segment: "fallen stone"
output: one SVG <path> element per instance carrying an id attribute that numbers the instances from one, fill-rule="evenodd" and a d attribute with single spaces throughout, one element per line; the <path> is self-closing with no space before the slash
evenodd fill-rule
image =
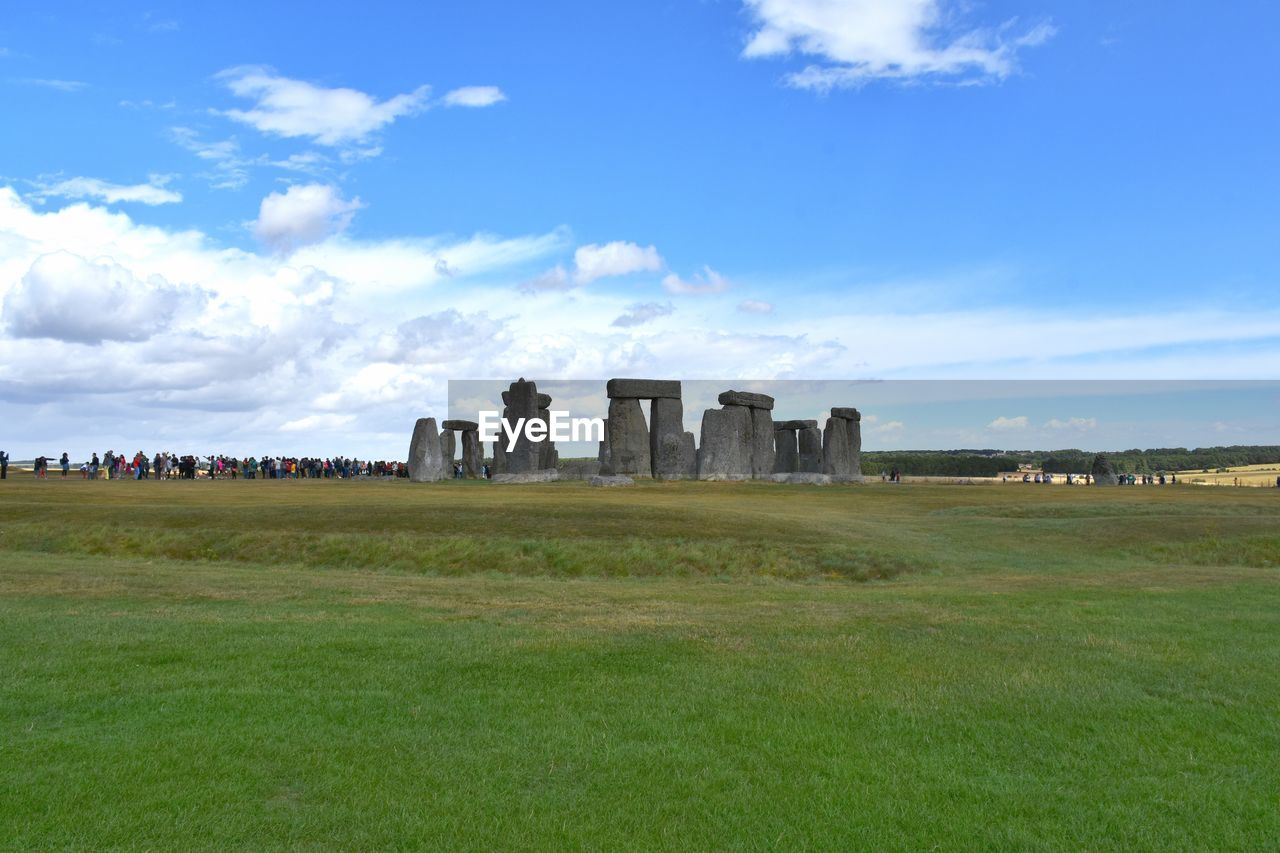
<path id="1" fill-rule="evenodd" d="M 833 407 L 830 411 L 832 417 L 848 420 L 860 421 L 861 417 L 860 413 L 856 408 L 850 407 Z"/>
<path id="2" fill-rule="evenodd" d="M 746 480 L 752 477 L 751 449 L 752 427 L 751 410 L 744 406 L 730 405 L 718 410 L 710 408 L 704 412 L 701 428 L 701 441 L 697 453 L 697 475 L 699 480 Z"/>
<path id="3" fill-rule="evenodd" d="M 635 481 L 630 477 L 623 475 L 610 475 L 606 476 L 596 475 L 588 478 L 586 482 L 589 486 L 598 487 L 607 487 L 630 486 L 635 484 Z"/>
<path id="4" fill-rule="evenodd" d="M 558 464 L 559 480 L 585 480 L 593 476 L 601 474 L 600 465 L 598 461 L 590 459 L 566 459 Z"/>
<path id="5" fill-rule="evenodd" d="M 681 399 L 681 383 L 677 380 L 619 379 L 609 379 L 605 388 L 609 399 L 620 398 L 649 399 Z"/>
<path id="6" fill-rule="evenodd" d="M 467 420 L 452 419 L 443 421 L 441 429 L 462 432 L 470 430 L 478 430 L 480 425 L 476 422 Z"/>
<path id="7" fill-rule="evenodd" d="M 499 474 L 493 476 L 491 482 L 499 484 L 528 484 L 552 482 L 559 479 L 559 472 L 555 469 L 546 469 L 544 470 Z"/>
<path id="8" fill-rule="evenodd" d="M 611 398 L 609 404 L 606 431 L 609 450 L 609 461 L 610 473 L 638 477 L 648 477 L 652 476 L 651 454 L 648 430 L 639 398 Z"/>
<path id="9" fill-rule="evenodd" d="M 832 477 L 825 474 L 809 472 L 792 472 L 788 473 L 775 473 L 769 479 L 776 483 L 816 485 L 829 485 L 833 483 Z"/>
<path id="10" fill-rule="evenodd" d="M 742 406 L 767 410 L 772 410 L 774 406 L 774 398 L 765 394 L 730 390 L 720 394 L 717 401 L 723 406 Z"/>
<path id="11" fill-rule="evenodd" d="M 423 418 L 416 421 L 409 451 L 408 463 L 410 480 L 416 482 L 428 482 L 440 480 L 443 476 L 441 447 L 435 418 Z"/>
<path id="12" fill-rule="evenodd" d="M 753 479 L 765 479 L 773 474 L 775 462 L 775 447 L 772 417 L 769 410 L 764 408 L 751 408 L 752 427 L 751 450 L 751 469 Z"/>

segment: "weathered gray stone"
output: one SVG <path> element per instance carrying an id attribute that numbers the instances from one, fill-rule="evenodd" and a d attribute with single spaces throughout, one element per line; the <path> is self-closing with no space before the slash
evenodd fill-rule
<path id="1" fill-rule="evenodd" d="M 777 483 L 817 485 L 830 485 L 833 481 L 832 477 L 826 474 L 809 472 L 792 472 L 788 473 L 775 473 L 769 479 Z"/>
<path id="2" fill-rule="evenodd" d="M 640 402 L 637 398 L 612 398 L 609 404 L 606 432 L 609 449 L 609 473 L 640 477 L 652 476 L 651 454 L 648 432 Z"/>
<path id="3" fill-rule="evenodd" d="M 723 406 L 733 405 L 770 410 L 774 409 L 774 397 L 758 393 L 729 390 L 720 394 L 717 401 Z"/>
<path id="4" fill-rule="evenodd" d="M 538 408 L 541 410 L 545 410 L 550 408 L 552 401 L 552 396 L 544 393 L 538 393 Z"/>
<path id="5" fill-rule="evenodd" d="M 861 416 L 859 411 L 855 408 L 851 407 L 833 407 L 830 411 L 832 417 L 849 420 L 860 421 Z"/>
<path id="6" fill-rule="evenodd" d="M 697 479 L 697 452 L 694 434 L 690 431 L 686 431 L 683 435 L 681 455 L 681 465 L 686 479 Z"/>
<path id="7" fill-rule="evenodd" d="M 442 479 L 442 456 L 438 430 L 434 418 L 420 418 L 415 424 L 409 451 L 408 464 L 410 479 L 415 482 L 430 482 Z"/>
<path id="8" fill-rule="evenodd" d="M 752 407 L 751 411 L 752 423 L 751 453 L 752 463 L 752 475 L 754 479 L 765 479 L 773 474 L 775 459 L 774 431 L 771 413 L 768 409 Z"/>
<path id="9" fill-rule="evenodd" d="M 751 445 L 752 427 L 751 410 L 744 406 L 730 405 L 718 410 L 710 408 L 704 412 L 701 427 L 701 439 L 697 454 L 697 472 L 699 480 L 746 480 L 752 477 Z"/>
<path id="10" fill-rule="evenodd" d="M 652 399 L 681 399 L 681 383 L 677 380 L 617 379 L 611 379 L 607 382 L 606 389 L 607 395 L 610 399 L 617 398 Z"/>
<path id="11" fill-rule="evenodd" d="M 453 477 L 453 464 L 455 456 L 455 433 L 451 430 L 446 429 L 440 433 L 439 437 L 441 448 L 441 460 L 443 476 L 447 479 Z"/>
<path id="12" fill-rule="evenodd" d="M 687 479 L 690 475 L 686 464 L 685 433 L 683 426 L 683 406 L 681 399 L 665 397 L 652 399 L 649 431 L 652 472 L 653 478 L 665 480 Z"/>
<path id="13" fill-rule="evenodd" d="M 558 468 L 560 480 L 583 480 L 601 474 L 599 461 L 589 459 L 568 459 L 560 462 Z"/>
<path id="14" fill-rule="evenodd" d="M 493 444 L 492 455 L 491 476 L 503 473 L 507 473 L 507 466 L 505 446 L 505 437 L 499 435 L 498 439 Z"/>
<path id="15" fill-rule="evenodd" d="M 775 421 L 774 426 L 775 430 L 787 429 L 788 430 L 798 430 L 806 428 L 817 428 L 818 424 L 816 420 L 788 420 L 786 421 Z"/>
<path id="16" fill-rule="evenodd" d="M 635 481 L 630 477 L 623 475 L 610 475 L 608 476 L 596 475 L 588 478 L 586 483 L 590 486 L 599 487 L 608 487 L 629 486 L 634 485 Z"/>
<path id="17" fill-rule="evenodd" d="M 861 446 L 860 417 L 844 420 L 848 436 L 851 476 L 855 479 L 860 481 L 862 477 L 861 460 Z"/>
<path id="18" fill-rule="evenodd" d="M 479 430 L 479 424 L 473 421 L 457 419 L 443 420 L 442 427 L 443 430 L 457 431 L 461 432 L 469 430 Z"/>
<path id="19" fill-rule="evenodd" d="M 520 424 L 520 419 L 527 421 L 539 418 L 538 397 L 536 383 L 522 378 L 512 384 L 506 397 L 510 401 L 504 412 L 504 417 L 513 429 Z M 516 440 L 514 449 L 509 449 L 506 454 L 506 468 L 509 473 L 519 474 L 540 469 L 541 451 L 540 442 L 531 441 L 522 427 Z"/>
<path id="20" fill-rule="evenodd" d="M 774 437 L 775 445 L 775 457 L 774 474 L 787 474 L 797 471 L 799 461 L 797 428 L 788 428 L 784 425 L 795 422 L 775 423 Z"/>
<path id="21" fill-rule="evenodd" d="M 598 456 L 597 459 L 600 465 L 600 473 L 607 475 L 613 474 L 610 450 L 608 439 L 608 422 L 605 418 L 605 425 L 604 436 L 599 442 Z"/>
<path id="22" fill-rule="evenodd" d="M 798 457 L 796 471 L 803 473 L 821 473 L 823 469 L 823 459 L 822 434 L 815 421 L 807 421 L 810 425 L 797 430 L 798 448 Z"/>
<path id="23" fill-rule="evenodd" d="M 1119 477 L 1110 459 L 1103 454 L 1098 454 L 1092 462 L 1091 473 L 1094 485 L 1119 485 Z"/>
<path id="24" fill-rule="evenodd" d="M 462 464 L 464 477 L 471 479 L 479 478 L 483 461 L 483 457 L 479 439 L 478 429 L 467 429 L 462 432 Z"/>
<path id="25" fill-rule="evenodd" d="M 852 476 L 852 464 L 849 445 L 849 435 L 843 419 L 833 417 L 828 419 L 823 434 L 823 473 L 830 475 L 834 480 L 849 480 Z"/>
<path id="26" fill-rule="evenodd" d="M 507 473 L 492 476 L 492 482 L 499 484 L 527 484 L 553 482 L 559 479 L 559 472 L 555 469 L 544 469 L 546 470 L 529 471 L 518 473 Z"/>

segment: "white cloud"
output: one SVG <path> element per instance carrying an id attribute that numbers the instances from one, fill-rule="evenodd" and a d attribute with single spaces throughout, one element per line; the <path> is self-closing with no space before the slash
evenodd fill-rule
<path id="1" fill-rule="evenodd" d="M 356 416 L 351 414 L 314 414 L 285 422 L 278 427 L 281 432 L 322 432 L 339 430 L 348 426 L 355 420 Z"/>
<path id="2" fill-rule="evenodd" d="M 158 275 L 147 281 L 139 280 L 130 270 L 105 257 L 92 261 L 64 250 L 37 257 L 18 285 L 4 299 L 3 320 L 10 335 L 19 338 L 48 338 L 74 343 L 97 344 L 103 341 L 144 341 L 166 329 L 179 311 L 200 309 L 208 295 L 194 289 L 173 286 Z"/>
<path id="3" fill-rule="evenodd" d="M 25 78 L 19 81 L 25 84 L 48 88 L 67 93 L 77 92 L 85 88 L 89 85 L 82 81 L 59 79 L 37 78 Z"/>
<path id="4" fill-rule="evenodd" d="M 738 304 L 738 311 L 745 313 L 758 314 L 772 314 L 774 310 L 774 305 L 768 302 L 759 300 L 746 300 Z"/>
<path id="5" fill-rule="evenodd" d="M 1073 430 L 1078 431 L 1091 430 L 1096 428 L 1098 423 L 1096 418 L 1071 417 L 1065 420 L 1055 418 L 1050 420 L 1045 423 L 1045 428 L 1051 430 Z"/>
<path id="6" fill-rule="evenodd" d="M 212 165 L 216 172 L 210 175 L 205 175 L 215 189 L 238 189 L 247 184 L 249 177 L 249 167 L 254 164 L 242 155 L 238 141 L 233 137 L 213 142 L 205 142 L 194 129 L 184 127 L 173 127 L 169 131 L 173 141 L 202 160 Z"/>
<path id="7" fill-rule="evenodd" d="M 674 273 L 668 274 L 662 281 L 664 289 L 669 293 L 681 295 L 700 295 L 720 293 L 726 291 L 730 286 L 728 280 L 709 266 L 704 266 L 703 272 L 695 274 L 687 279 L 681 277 Z"/>
<path id="8" fill-rule="evenodd" d="M 634 243 L 625 241 L 615 241 L 605 244 L 590 244 L 579 247 L 574 254 L 575 271 L 573 280 L 578 284 L 587 284 L 600 278 L 626 275 L 638 272 L 650 272 L 662 270 L 664 262 L 654 246 L 642 247 Z"/>
<path id="9" fill-rule="evenodd" d="M 987 428 L 999 431 L 1004 431 L 1026 429 L 1029 424 L 1029 419 L 1025 416 L 1006 417 L 1000 416 L 987 424 Z"/>
<path id="10" fill-rule="evenodd" d="M 258 219 L 254 225 L 254 232 L 260 241 L 277 250 L 294 249 L 342 232 L 347 228 L 355 212 L 363 206 L 358 198 L 346 200 L 335 187 L 321 184 L 292 185 L 283 193 L 272 192 L 262 200 Z"/>
<path id="11" fill-rule="evenodd" d="M 936 79 L 970 82 L 1005 78 L 1016 70 L 1018 49 L 1042 44 L 1055 33 L 1048 23 L 1018 32 L 1014 20 L 993 29 L 957 27 L 961 4 L 945 0 L 743 0 L 754 26 L 742 55 L 747 58 L 782 57 L 798 54 L 818 60 L 786 78 L 792 86 L 825 91 L 839 87 L 857 86 L 878 78 L 905 80 Z"/>
<path id="12" fill-rule="evenodd" d="M 254 106 L 246 110 L 227 110 L 223 114 L 267 134 L 290 138 L 305 137 L 325 146 L 339 146 L 362 142 L 398 118 L 416 114 L 426 109 L 430 89 L 426 86 L 380 101 L 368 94 L 351 88 L 327 88 L 277 75 L 270 69 L 259 67 L 238 67 L 225 70 L 218 75 L 235 95 L 255 101 Z"/>
<path id="13" fill-rule="evenodd" d="M 611 326 L 625 328 L 641 325 L 663 316 L 671 315 L 675 309 L 671 303 L 651 303 L 637 303 L 628 305 L 625 311 L 611 322 Z"/>
<path id="14" fill-rule="evenodd" d="M 487 107 L 507 100 L 506 95 L 497 86 L 467 86 L 452 90 L 446 94 L 442 100 L 446 106 L 480 107 Z"/>
<path id="15" fill-rule="evenodd" d="M 53 197 L 77 199 L 96 198 L 108 203 L 135 202 L 151 206 L 182 202 L 182 196 L 179 192 L 165 188 L 172 176 L 152 175 L 146 184 L 122 185 L 87 177 L 74 177 L 51 183 L 40 184 L 35 196 L 43 199 Z"/>

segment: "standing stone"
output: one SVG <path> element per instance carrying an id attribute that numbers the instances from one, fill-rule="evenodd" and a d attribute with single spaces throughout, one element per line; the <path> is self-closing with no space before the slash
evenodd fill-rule
<path id="1" fill-rule="evenodd" d="M 423 418 L 417 420 L 412 436 L 408 459 L 409 475 L 411 482 L 429 482 L 441 479 L 443 475 L 441 447 L 435 418 Z"/>
<path id="2" fill-rule="evenodd" d="M 604 433 L 603 437 L 599 442 L 598 457 L 598 461 L 600 465 L 600 473 L 605 476 L 611 476 L 613 475 L 610 451 L 608 440 L 608 423 L 606 418 L 604 425 Z"/>
<path id="3" fill-rule="evenodd" d="M 800 473 L 822 473 L 824 469 L 823 459 L 822 436 L 821 432 L 818 428 L 816 419 L 802 422 L 806 425 L 797 430 L 798 446 L 798 458 L 796 471 Z"/>
<path id="4" fill-rule="evenodd" d="M 651 401 L 650 446 L 652 461 L 652 474 L 654 478 L 664 480 L 685 479 L 689 476 L 685 462 L 685 432 L 683 428 L 683 406 L 680 398 L 658 397 Z"/>
<path id="5" fill-rule="evenodd" d="M 650 445 L 648 431 L 640 401 L 634 398 L 611 398 L 609 405 L 606 432 L 609 449 L 611 474 L 650 478 L 652 471 Z"/>
<path id="6" fill-rule="evenodd" d="M 852 475 L 852 463 L 849 445 L 849 434 L 844 419 L 832 417 L 827 420 L 823 435 L 823 473 L 830 475 L 835 480 L 849 480 Z"/>
<path id="7" fill-rule="evenodd" d="M 441 466 L 443 475 L 446 479 L 453 477 L 453 464 L 456 450 L 455 443 L 455 434 L 452 429 L 446 428 L 441 432 L 439 437 L 441 449 Z"/>
<path id="8" fill-rule="evenodd" d="M 789 422 L 775 423 L 774 437 L 776 454 L 775 458 L 774 473 L 783 474 L 793 473 L 799 470 L 798 465 L 799 460 L 798 452 L 797 429 L 789 427 Z"/>
<path id="9" fill-rule="evenodd" d="M 685 431 L 683 437 L 681 451 L 681 468 L 685 479 L 697 479 L 697 452 L 694 434 L 690 431 Z"/>
<path id="10" fill-rule="evenodd" d="M 750 409 L 752 421 L 751 454 L 752 479 L 767 479 L 772 475 L 775 463 L 774 429 L 770 409 L 753 407 Z"/>
<path id="11" fill-rule="evenodd" d="M 478 430 L 469 429 L 462 432 L 462 455 L 463 473 L 466 478 L 475 479 L 480 477 L 483 458 L 479 440 Z"/>
<path id="12" fill-rule="evenodd" d="M 504 417 L 513 429 L 519 424 L 521 428 L 513 449 L 507 452 L 506 465 L 508 473 L 517 474 L 527 473 L 539 469 L 541 447 L 540 442 L 536 443 L 529 439 L 520 420 L 524 419 L 526 424 L 539 416 L 539 396 L 535 383 L 522 378 L 510 385 L 509 392 L 503 397 L 510 402 L 504 412 Z"/>
<path id="13" fill-rule="evenodd" d="M 697 472 L 699 480 L 746 480 L 752 477 L 752 460 L 751 447 L 752 425 L 751 409 L 745 406 L 729 405 L 718 410 L 709 409 L 704 412 L 701 428 L 701 443 L 697 452 Z"/>
<path id="14" fill-rule="evenodd" d="M 507 464 L 505 448 L 505 437 L 500 434 L 493 444 L 491 474 L 492 475 L 507 473 Z"/>
<path id="15" fill-rule="evenodd" d="M 1098 454 L 1093 461 L 1091 468 L 1091 473 L 1094 485 L 1119 485 L 1119 477 L 1110 459 L 1103 454 Z"/>
<path id="16" fill-rule="evenodd" d="M 851 409 L 852 417 L 845 421 L 848 433 L 851 473 L 852 478 L 860 481 L 862 477 L 861 460 L 860 456 L 862 442 L 860 428 L 860 413 L 855 409 Z"/>

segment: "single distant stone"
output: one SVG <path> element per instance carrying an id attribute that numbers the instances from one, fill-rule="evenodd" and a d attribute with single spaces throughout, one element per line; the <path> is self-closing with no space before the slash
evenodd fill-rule
<path id="1" fill-rule="evenodd" d="M 810 425 L 797 430 L 798 446 L 798 459 L 795 471 L 805 473 L 822 473 L 823 466 L 822 432 L 818 429 L 816 421 L 807 421 Z"/>
<path id="2" fill-rule="evenodd" d="M 1097 454 L 1092 462 L 1091 473 L 1094 485 L 1119 485 L 1119 477 L 1110 459 L 1103 454 Z"/>
<path id="3" fill-rule="evenodd" d="M 639 398 L 611 398 L 609 404 L 606 431 L 608 444 L 610 473 L 638 477 L 648 477 L 652 476 L 651 453 L 648 430 Z"/>
<path id="4" fill-rule="evenodd" d="M 775 462 L 775 435 L 770 410 L 763 408 L 751 408 L 752 427 L 751 460 L 752 478 L 757 479 L 766 479 L 773 474 Z"/>
<path id="5" fill-rule="evenodd" d="M 721 409 L 709 409 L 704 412 L 701 428 L 701 441 L 697 453 L 697 470 L 699 480 L 746 480 L 752 477 L 751 449 L 752 439 L 752 425 L 751 410 L 746 406 L 728 405 Z"/>
<path id="6" fill-rule="evenodd" d="M 856 408 L 850 407 L 833 407 L 830 411 L 832 417 L 843 419 L 845 420 L 860 421 L 861 417 L 860 413 Z"/>
<path id="7" fill-rule="evenodd" d="M 630 486 L 636 484 L 633 479 L 624 475 L 610 475 L 606 476 L 596 475 L 588 478 L 586 482 L 589 486 L 598 487 L 607 487 Z"/>
<path id="8" fill-rule="evenodd" d="M 607 395 L 610 399 L 619 398 L 648 399 L 681 399 L 681 383 L 676 380 L 623 379 L 609 379 L 606 386 Z"/>
<path id="9" fill-rule="evenodd" d="M 518 473 L 497 474 L 492 477 L 492 482 L 499 484 L 527 484 L 553 482 L 559 479 L 559 472 L 555 469 L 544 469 L 546 470 L 529 471 Z"/>
<path id="10" fill-rule="evenodd" d="M 742 406 L 767 410 L 772 410 L 774 406 L 774 398 L 764 394 L 730 390 L 720 394 L 717 401 L 723 406 Z"/>
<path id="11" fill-rule="evenodd" d="M 655 479 L 670 480 L 685 479 L 689 477 L 685 461 L 684 447 L 686 434 L 683 427 L 683 402 L 677 398 L 655 398 L 651 405 L 651 423 L 649 432 L 652 474 Z"/>
<path id="12" fill-rule="evenodd" d="M 441 447 L 435 418 L 421 418 L 416 421 L 409 451 L 408 464 L 410 480 L 416 482 L 428 482 L 440 480 L 443 476 Z"/>
<path id="13" fill-rule="evenodd" d="M 470 430 L 479 430 L 479 424 L 473 421 L 456 419 L 444 420 L 441 427 L 445 430 L 464 432 Z"/>
<path id="14" fill-rule="evenodd" d="M 808 472 L 791 472 L 789 473 L 775 473 L 769 479 L 776 483 L 818 485 L 830 485 L 833 481 L 830 475 Z"/>

